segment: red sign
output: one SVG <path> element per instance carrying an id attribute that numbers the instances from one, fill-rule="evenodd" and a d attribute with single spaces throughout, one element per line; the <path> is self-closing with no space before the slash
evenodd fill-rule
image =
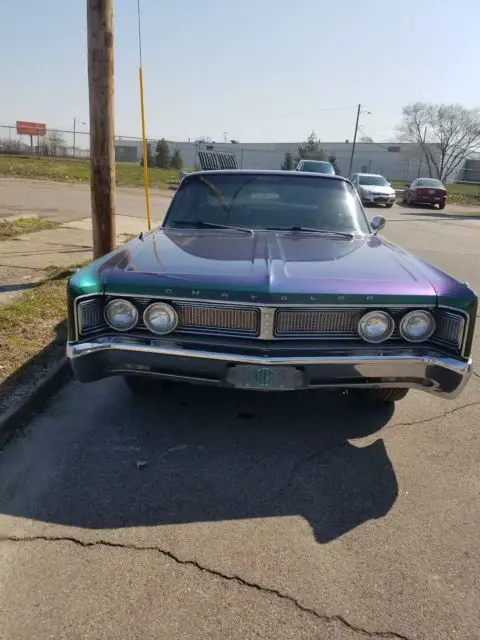
<path id="1" fill-rule="evenodd" d="M 21 135 L 26 135 L 45 136 L 46 132 L 46 124 L 42 123 L 23 121 L 16 121 L 16 127 L 17 133 Z"/>

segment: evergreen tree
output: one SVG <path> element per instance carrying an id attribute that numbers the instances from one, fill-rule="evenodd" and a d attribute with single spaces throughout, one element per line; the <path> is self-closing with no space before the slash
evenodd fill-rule
<path id="1" fill-rule="evenodd" d="M 170 167 L 170 153 L 168 143 L 163 138 L 157 142 L 155 163 L 158 168 L 167 169 Z"/>
<path id="2" fill-rule="evenodd" d="M 183 169 L 183 160 L 180 153 L 178 149 L 176 149 L 171 158 L 170 163 L 170 167 L 173 169 L 179 170 Z"/>
<path id="3" fill-rule="evenodd" d="M 340 169 L 339 169 L 336 156 L 334 155 L 336 154 L 333 154 L 329 156 L 328 161 L 331 163 L 334 168 L 336 175 L 341 175 Z"/>

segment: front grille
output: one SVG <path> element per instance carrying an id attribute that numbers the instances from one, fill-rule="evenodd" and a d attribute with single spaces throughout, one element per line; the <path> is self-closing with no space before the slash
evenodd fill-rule
<path id="1" fill-rule="evenodd" d="M 97 297 L 79 302 L 78 307 L 78 329 L 80 334 L 85 335 L 93 333 L 104 327 L 105 323 L 102 312 L 103 310 L 99 297 Z"/>
<path id="2" fill-rule="evenodd" d="M 443 310 L 437 319 L 437 326 L 432 341 L 457 349 L 461 347 L 465 326 L 465 321 L 464 317 L 454 313 Z"/>
<path id="3" fill-rule="evenodd" d="M 358 337 L 357 328 L 359 320 L 364 311 L 360 310 L 340 310 L 328 309 L 316 310 L 286 309 L 284 310 L 278 310 L 275 317 L 275 336 L 280 338 L 295 337 L 313 337 L 317 338 L 326 337 L 332 338 L 337 337 Z"/>
<path id="4" fill-rule="evenodd" d="M 258 335 L 260 314 L 258 308 L 253 308 L 237 306 L 194 303 L 176 303 L 175 306 L 179 315 L 178 330 L 183 332 L 212 333 L 252 336 Z"/>
<path id="5" fill-rule="evenodd" d="M 363 308 L 279 308 L 275 309 L 273 332 L 261 327 L 261 312 L 260 308 L 231 304 L 223 304 L 196 302 L 171 301 L 179 316 L 179 322 L 175 332 L 194 335 L 229 336 L 234 337 L 255 338 L 261 335 L 263 340 L 274 339 L 295 339 L 299 340 L 318 339 L 359 339 L 358 324 L 361 317 L 369 309 Z M 466 318 L 459 313 L 439 308 L 436 313 L 436 331 L 428 342 L 458 353 L 462 347 L 466 325 Z M 95 296 L 78 302 L 77 311 L 78 335 L 82 338 L 93 337 L 112 330 L 106 325 L 103 315 L 104 306 L 112 297 Z M 131 299 L 137 307 L 139 314 L 139 321 L 136 327 L 127 333 L 137 335 L 152 335 L 143 322 L 143 313 L 146 307 L 155 300 L 147 298 Z M 397 328 L 388 342 L 404 342 L 398 331 L 398 324 L 403 314 L 407 309 L 390 310 Z"/>

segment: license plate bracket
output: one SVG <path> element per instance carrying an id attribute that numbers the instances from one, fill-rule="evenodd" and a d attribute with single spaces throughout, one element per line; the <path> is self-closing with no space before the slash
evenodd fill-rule
<path id="1" fill-rule="evenodd" d="M 234 365 L 229 368 L 227 375 L 227 381 L 235 387 L 244 389 L 277 391 L 294 390 L 302 386 L 303 380 L 303 372 L 295 367 L 287 366 L 236 365 Z"/>

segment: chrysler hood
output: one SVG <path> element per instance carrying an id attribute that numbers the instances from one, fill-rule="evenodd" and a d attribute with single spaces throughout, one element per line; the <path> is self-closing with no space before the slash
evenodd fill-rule
<path id="1" fill-rule="evenodd" d="M 105 292 L 113 294 L 136 294 L 142 296 L 168 295 L 182 297 L 216 298 L 221 297 L 236 300 L 252 299 L 268 301 L 310 300 L 314 302 L 365 301 L 373 296 L 376 302 L 393 302 L 392 298 L 399 298 L 400 303 L 433 303 L 437 294 L 419 260 L 392 244 L 375 236 L 358 236 L 352 239 L 304 232 L 275 232 L 257 231 L 251 234 L 233 231 L 215 230 L 179 230 L 161 229 L 140 239 L 131 240 L 117 255 L 119 260 L 108 271 L 105 283 Z"/>

